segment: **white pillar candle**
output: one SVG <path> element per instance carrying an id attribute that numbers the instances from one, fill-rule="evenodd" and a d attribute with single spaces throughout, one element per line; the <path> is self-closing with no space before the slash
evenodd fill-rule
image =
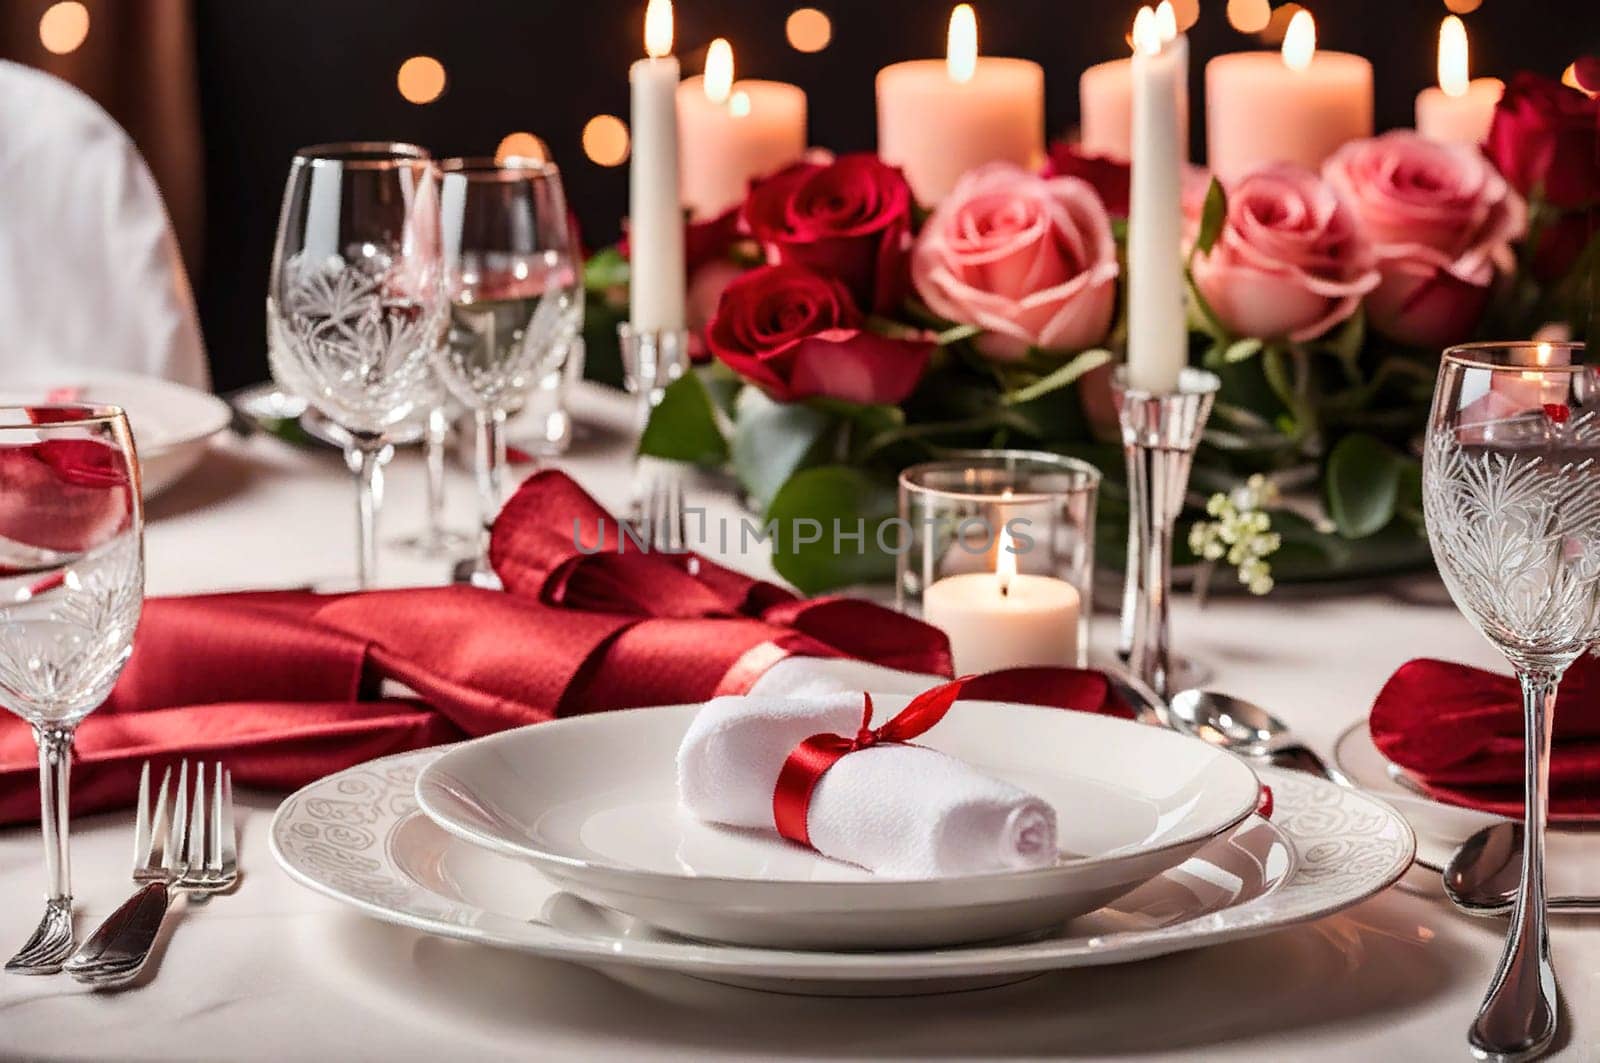
<path id="1" fill-rule="evenodd" d="M 649 0 L 645 18 L 646 59 L 635 62 L 630 69 L 631 105 L 631 137 L 629 234 L 630 256 L 630 314 L 632 327 L 639 332 L 674 331 L 685 327 L 685 275 L 684 222 L 679 193 L 679 163 L 676 95 L 679 79 L 679 63 L 671 55 L 672 13 L 670 0 Z"/>
<path id="2" fill-rule="evenodd" d="M 1359 55 L 1316 50 L 1314 21 L 1308 11 L 1299 11 L 1292 19 L 1280 53 L 1265 51 L 1237 53 L 1215 57 L 1206 66 L 1206 108 L 1209 169 L 1226 183 L 1265 163 L 1284 160 L 1317 171 L 1327 157 L 1347 141 L 1372 136 L 1374 108 L 1372 65 Z"/>
<path id="3" fill-rule="evenodd" d="M 1134 25 L 1132 161 L 1128 242 L 1128 386 L 1160 395 L 1174 391 L 1187 357 L 1184 281 L 1180 245 L 1183 152 L 1176 86 L 1186 69 L 1187 42 L 1170 23 L 1170 7 L 1161 18 L 1148 8 L 1141 8 Z"/>
<path id="4" fill-rule="evenodd" d="M 1486 138 L 1492 123 L 1495 109 L 1504 91 L 1504 83 L 1494 78 L 1469 79 L 1468 43 L 1464 24 L 1458 16 L 1449 15 L 1441 23 L 1438 57 L 1439 86 L 1426 88 L 1417 95 L 1415 106 L 1416 129 L 1423 135 L 1439 141 L 1475 145 L 1482 143 Z"/>
<path id="5" fill-rule="evenodd" d="M 1068 582 L 1049 576 L 1018 574 L 1016 557 L 1006 533 L 1002 532 L 994 572 L 960 574 L 942 578 L 926 588 L 922 600 L 924 621 L 943 630 L 950 641 L 956 674 L 975 674 L 1020 667 L 1074 667 L 1078 664 L 1077 643 L 1081 602 L 1079 592 Z"/>
<path id="6" fill-rule="evenodd" d="M 705 75 L 686 79 L 676 89 L 681 148 L 681 199 L 695 218 L 713 218 L 744 201 L 750 180 L 770 174 L 801 158 L 806 150 L 807 97 L 803 90 L 792 84 L 761 80 L 733 81 L 732 49 L 719 37 L 708 53 Z"/>
<path id="7" fill-rule="evenodd" d="M 1028 60 L 977 56 L 976 25 L 970 6 L 962 3 L 951 16 L 947 59 L 901 62 L 884 68 L 877 74 L 878 154 L 888 163 L 902 167 L 918 201 L 929 206 L 944 197 L 964 173 L 991 161 L 1009 161 L 1028 169 L 1038 169 L 1044 158 L 1044 77 L 1042 67 Z"/>
<path id="8" fill-rule="evenodd" d="M 1131 59 L 1119 59 L 1088 67 L 1080 78 L 1080 127 L 1079 148 L 1083 153 L 1128 162 L 1132 156 L 1132 106 L 1133 84 Z M 1176 85 L 1181 144 L 1188 144 L 1189 108 L 1186 76 Z"/>

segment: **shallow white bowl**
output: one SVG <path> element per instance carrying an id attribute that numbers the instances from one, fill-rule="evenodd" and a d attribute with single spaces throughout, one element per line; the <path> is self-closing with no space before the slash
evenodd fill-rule
<path id="1" fill-rule="evenodd" d="M 1125 721 L 1057 709 L 963 701 L 922 741 L 1039 795 L 1056 808 L 1062 857 L 1052 866 L 1038 870 L 925 880 L 883 879 L 782 840 L 774 833 L 736 830 L 697 822 L 676 804 L 674 754 L 697 706 L 677 706 L 613 712 L 536 725 L 462 744 L 443 755 L 417 778 L 418 805 L 438 824 L 468 841 L 529 861 L 563 889 L 681 934 L 708 940 L 782 948 L 908 948 L 992 940 L 1032 933 L 1101 907 L 1189 856 L 1205 842 L 1242 821 L 1255 808 L 1260 784 L 1245 763 L 1200 741 Z M 883 696 L 879 711 L 894 713 L 909 699 Z"/>
<path id="2" fill-rule="evenodd" d="M 0 387 L 0 404 L 39 403 L 49 392 L 64 388 L 79 388 L 78 402 L 117 405 L 126 411 L 140 458 L 144 498 L 149 499 L 190 473 L 203 458 L 213 438 L 227 428 L 232 417 L 228 405 L 214 395 L 159 378 L 105 369 L 81 369 L 63 368 L 46 373 L 38 372 L 8 376 Z"/>

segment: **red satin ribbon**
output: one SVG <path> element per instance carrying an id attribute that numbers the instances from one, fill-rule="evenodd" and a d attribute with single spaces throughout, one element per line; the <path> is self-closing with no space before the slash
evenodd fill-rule
<path id="1" fill-rule="evenodd" d="M 944 717 L 972 677 L 968 676 L 940 685 L 917 696 L 899 713 L 880 728 L 871 729 L 873 703 L 870 693 L 863 693 L 864 707 L 862 725 L 853 737 L 829 733 L 812 735 L 800 743 L 787 757 L 776 782 L 773 798 L 774 822 L 779 835 L 812 848 L 807 823 L 811 797 L 824 774 L 845 755 L 883 743 L 906 743 L 930 729 Z"/>

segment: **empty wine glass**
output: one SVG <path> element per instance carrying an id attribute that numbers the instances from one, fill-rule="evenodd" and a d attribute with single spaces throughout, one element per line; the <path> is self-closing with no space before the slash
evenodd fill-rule
<path id="1" fill-rule="evenodd" d="M 281 211 L 268 291 L 269 354 L 274 376 L 283 388 L 302 397 L 349 435 L 345 453 L 358 489 L 358 584 L 369 587 L 375 575 L 377 501 L 372 484 L 388 431 L 424 415 L 431 387 L 429 357 L 445 323 L 439 283 L 439 244 L 436 178 L 427 152 L 410 144 L 352 143 L 308 147 L 298 151 L 291 165 Z"/>
<path id="2" fill-rule="evenodd" d="M 28 974 L 55 973 L 74 948 L 68 840 L 68 795 L 73 736 L 78 723 L 105 700 L 128 658 L 143 599 L 142 509 L 134 445 L 122 410 L 107 406 L 0 407 L 0 704 L 32 725 L 38 747 L 47 888 L 45 912 L 35 933 L 5 967 L 9 971 Z"/>
<path id="3" fill-rule="evenodd" d="M 1557 989 L 1549 952 L 1543 860 L 1548 800 L 1550 737 L 1558 685 L 1564 672 L 1600 635 L 1600 378 L 1586 362 L 1582 344 L 1473 344 L 1444 352 L 1424 446 L 1423 505 L 1432 552 L 1450 595 L 1465 615 L 1511 662 L 1522 686 L 1525 730 L 1525 825 L 1522 876 L 1505 950 L 1484 1003 L 1469 1033 L 1469 1046 L 1480 1059 L 1529 1059 L 1547 1048 L 1556 1031 Z"/>
<path id="4" fill-rule="evenodd" d="M 458 399 L 474 413 L 477 426 L 476 466 L 482 526 L 481 545 L 471 578 L 475 584 L 496 585 L 487 552 L 488 532 L 502 504 L 505 460 L 504 425 L 549 374 L 563 366 L 574 345 L 582 319 L 582 282 L 559 171 L 553 164 L 531 159 L 461 159 L 441 162 L 441 208 L 445 289 L 450 303 L 449 328 L 435 358 L 439 374 Z"/>

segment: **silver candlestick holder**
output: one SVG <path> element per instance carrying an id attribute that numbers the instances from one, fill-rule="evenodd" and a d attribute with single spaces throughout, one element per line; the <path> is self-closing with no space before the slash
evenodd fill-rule
<path id="1" fill-rule="evenodd" d="M 1164 395 L 1128 387 L 1125 366 L 1114 375 L 1113 391 L 1118 407 L 1128 472 L 1130 527 L 1127 582 L 1124 595 L 1122 625 L 1130 669 L 1162 698 L 1170 697 L 1173 662 L 1170 645 L 1169 601 L 1171 593 L 1172 554 L 1175 527 L 1182 510 L 1195 452 L 1221 382 L 1214 373 L 1189 367 L 1181 371 L 1177 391 Z"/>
<path id="2" fill-rule="evenodd" d="M 625 321 L 617 325 L 625 389 L 635 397 L 635 466 L 630 503 L 631 519 L 636 525 L 647 520 L 658 526 L 656 535 L 664 534 L 659 526 L 665 524 L 682 528 L 682 486 L 673 463 L 640 455 L 638 448 L 653 412 L 660 404 L 668 387 L 687 372 L 691 364 L 689 350 L 690 332 L 686 329 L 638 330 Z"/>

